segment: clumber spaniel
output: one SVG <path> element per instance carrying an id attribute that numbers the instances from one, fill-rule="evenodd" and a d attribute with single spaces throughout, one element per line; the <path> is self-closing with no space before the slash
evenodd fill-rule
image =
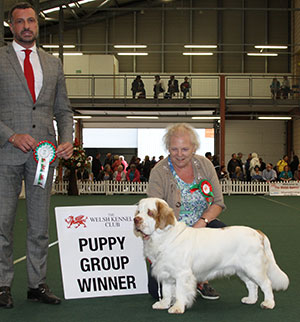
<path id="1" fill-rule="evenodd" d="M 289 279 L 276 263 L 268 238 L 260 231 L 245 226 L 235 226 L 216 229 L 206 228 L 195 229 L 187 226 L 183 223 L 177 221 L 172 210 L 165 201 L 157 198 L 147 198 L 140 201 L 135 215 L 134 222 L 136 230 L 142 234 L 144 243 L 144 255 L 152 262 L 152 274 L 162 286 L 163 299 L 153 304 L 153 309 L 168 309 L 168 313 L 184 313 L 186 307 L 191 307 L 196 294 L 196 286 L 197 282 L 209 280 L 219 277 L 237 275 L 245 283 L 248 290 L 248 296 L 241 299 L 242 303 L 249 304 L 256 303 L 258 296 L 258 285 L 264 294 L 264 300 L 261 304 L 261 308 L 273 309 L 275 305 L 273 290 L 286 290 L 289 284 Z"/>

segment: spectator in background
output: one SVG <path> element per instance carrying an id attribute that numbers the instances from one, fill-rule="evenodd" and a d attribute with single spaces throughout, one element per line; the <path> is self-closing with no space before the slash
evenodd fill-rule
<path id="1" fill-rule="evenodd" d="M 130 167 L 130 169 L 128 170 L 126 175 L 127 181 L 132 182 L 140 182 L 140 174 L 138 170 L 137 171 L 136 166 L 135 164 L 131 164 Z"/>
<path id="2" fill-rule="evenodd" d="M 243 155 L 240 151 L 237 155 L 237 160 L 239 163 L 239 165 L 243 171 L 243 163 L 242 159 Z"/>
<path id="3" fill-rule="evenodd" d="M 119 159 L 120 160 L 122 165 L 123 165 L 123 170 L 126 174 L 126 170 L 128 166 L 128 164 L 124 157 L 125 156 L 120 156 Z"/>
<path id="4" fill-rule="evenodd" d="M 189 93 L 189 91 L 191 87 L 190 82 L 189 84 L 189 79 L 190 78 L 186 77 L 185 76 L 184 81 L 182 84 L 181 82 L 180 89 L 183 94 L 183 99 L 186 99 L 187 93 Z"/>
<path id="5" fill-rule="evenodd" d="M 213 155 L 212 160 L 212 162 L 214 166 L 217 173 L 217 175 L 220 171 L 220 166 L 219 159 L 218 155 Z"/>
<path id="6" fill-rule="evenodd" d="M 292 173 L 293 175 L 294 173 L 298 168 L 299 163 L 299 159 L 297 155 L 294 155 L 293 158 L 292 162 L 290 164 L 290 169 Z"/>
<path id="7" fill-rule="evenodd" d="M 277 169 L 278 176 L 283 170 L 284 172 L 284 168 L 287 164 L 288 166 L 288 160 L 289 160 L 287 155 L 284 155 L 282 159 L 277 162 L 276 171 Z"/>
<path id="8" fill-rule="evenodd" d="M 113 171 L 112 173 L 111 166 L 108 164 L 107 163 L 104 167 L 104 168 L 101 172 L 100 170 L 99 181 L 108 181 L 112 180 L 113 176 Z"/>
<path id="9" fill-rule="evenodd" d="M 238 166 L 236 166 L 235 169 L 234 173 L 233 173 L 231 178 L 235 181 L 244 181 L 244 175 L 241 168 Z"/>
<path id="10" fill-rule="evenodd" d="M 131 92 L 132 90 L 132 96 L 134 100 L 136 96 L 136 93 L 140 93 L 138 97 L 139 98 L 146 98 L 146 93 L 144 88 L 144 84 L 142 80 L 140 75 L 138 75 L 134 80 L 132 83 Z"/>
<path id="11" fill-rule="evenodd" d="M 170 78 L 168 82 L 168 92 L 170 96 L 169 98 L 173 98 L 171 97 L 175 95 L 175 93 L 179 93 L 178 82 L 178 80 L 176 80 L 174 75 L 173 75 L 171 76 L 170 77 Z"/>
<path id="12" fill-rule="evenodd" d="M 159 75 L 155 75 L 154 87 L 153 88 L 154 94 L 154 98 L 158 98 L 159 94 L 165 92 L 165 87 L 163 81 L 161 80 Z"/>
<path id="13" fill-rule="evenodd" d="M 113 174 L 113 180 L 116 181 L 120 182 L 125 181 L 126 181 L 126 174 L 125 174 L 123 165 L 121 165 L 123 164 L 119 165 L 117 169 Z"/>
<path id="14" fill-rule="evenodd" d="M 157 162 L 155 156 L 153 156 L 151 162 L 151 169 L 155 166 Z"/>
<path id="15" fill-rule="evenodd" d="M 234 173 L 235 173 L 235 170 L 238 165 L 239 167 L 239 162 L 238 162 L 236 153 L 233 153 L 232 156 L 231 160 L 228 163 L 227 168 L 230 178 L 232 178 Z"/>
<path id="16" fill-rule="evenodd" d="M 107 153 L 106 156 L 105 160 L 104 161 L 104 166 L 107 164 L 111 165 L 109 166 L 111 167 L 113 163 L 112 153 L 111 155 L 111 153 Z"/>
<path id="17" fill-rule="evenodd" d="M 271 93 L 272 95 L 272 99 L 279 99 L 280 97 L 280 82 L 276 79 L 278 78 L 273 78 L 272 82 L 270 86 Z"/>
<path id="18" fill-rule="evenodd" d="M 290 83 L 287 76 L 284 76 L 283 79 L 281 87 L 281 91 L 283 99 L 287 99 L 288 97 L 289 92 L 290 94 Z"/>
<path id="19" fill-rule="evenodd" d="M 113 172 L 117 171 L 118 166 L 122 164 L 120 160 L 119 155 L 114 155 L 114 161 L 111 167 L 111 168 Z"/>
<path id="20" fill-rule="evenodd" d="M 261 165 L 258 157 L 257 153 L 253 153 L 255 152 L 251 153 L 251 157 L 250 166 L 249 168 L 251 179 L 252 177 L 255 173 L 255 167 L 258 166 L 260 168 Z"/>
<path id="21" fill-rule="evenodd" d="M 147 182 L 149 179 L 151 168 L 151 163 L 150 159 L 148 155 L 146 155 L 144 160 L 143 163 L 143 175 Z"/>
<path id="22" fill-rule="evenodd" d="M 250 169 L 250 164 L 252 157 L 251 152 L 250 154 L 249 152 L 248 157 L 245 163 L 245 168 L 246 180 L 249 181 L 251 180 Z"/>
<path id="23" fill-rule="evenodd" d="M 89 180 L 89 174 L 87 169 L 84 166 L 80 168 L 77 171 L 77 179 L 82 181 L 87 180 Z"/>
<path id="24" fill-rule="evenodd" d="M 99 151 L 93 159 L 92 164 L 92 171 L 94 179 L 94 180 L 98 180 L 99 175 L 101 170 L 102 170 L 102 165 L 100 160 L 101 154 L 100 155 Z"/>
<path id="25" fill-rule="evenodd" d="M 267 168 L 262 171 L 262 177 L 263 181 L 270 182 L 276 181 L 277 177 L 277 173 L 276 172 L 273 168 L 273 165 L 269 163 L 267 163 L 266 167 Z"/>
<path id="26" fill-rule="evenodd" d="M 227 173 L 225 165 L 222 165 L 219 172 L 217 172 L 219 180 L 228 180 L 229 178 L 228 173 Z"/>
<path id="27" fill-rule="evenodd" d="M 164 159 L 164 156 L 162 154 L 160 157 L 159 155 L 159 159 L 158 162 Z"/>
<path id="28" fill-rule="evenodd" d="M 293 178 L 293 176 L 290 170 L 289 171 L 289 167 L 287 164 L 284 168 L 284 170 L 280 173 L 279 178 L 281 181 L 288 182 L 292 180 Z"/>
<path id="29" fill-rule="evenodd" d="M 211 152 L 207 152 L 206 151 L 205 156 L 208 160 L 212 161 L 212 153 Z"/>
<path id="30" fill-rule="evenodd" d="M 261 172 L 266 169 L 266 163 L 262 161 L 264 160 L 260 157 L 259 159 L 260 165 L 260 170 Z"/>
<path id="31" fill-rule="evenodd" d="M 257 182 L 261 182 L 263 180 L 261 170 L 260 172 L 260 168 L 259 166 L 255 166 L 253 175 L 251 177 L 251 181 Z"/>
<path id="32" fill-rule="evenodd" d="M 298 168 L 297 169 L 294 173 L 294 181 L 295 179 L 298 183 L 300 180 L 300 164 L 298 164 Z"/>

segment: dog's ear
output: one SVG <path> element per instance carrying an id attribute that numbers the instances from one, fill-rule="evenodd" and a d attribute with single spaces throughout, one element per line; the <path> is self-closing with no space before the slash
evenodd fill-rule
<path id="1" fill-rule="evenodd" d="M 156 222 L 156 228 L 163 229 L 169 225 L 175 225 L 175 218 L 173 210 L 168 206 L 166 204 L 159 201 L 157 201 L 156 204 L 157 211 Z"/>

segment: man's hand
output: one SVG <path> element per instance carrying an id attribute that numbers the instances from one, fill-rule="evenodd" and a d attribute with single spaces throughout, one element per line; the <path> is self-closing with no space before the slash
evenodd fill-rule
<path id="1" fill-rule="evenodd" d="M 15 147 L 19 149 L 25 153 L 29 152 L 30 150 L 34 150 L 36 147 L 37 143 L 35 139 L 28 134 L 17 134 L 15 133 L 10 137 L 8 141 Z"/>
<path id="2" fill-rule="evenodd" d="M 72 156 L 73 152 L 73 144 L 69 142 L 67 142 L 60 144 L 57 148 L 56 153 L 57 157 L 58 157 L 62 158 L 66 160 L 70 158 Z"/>

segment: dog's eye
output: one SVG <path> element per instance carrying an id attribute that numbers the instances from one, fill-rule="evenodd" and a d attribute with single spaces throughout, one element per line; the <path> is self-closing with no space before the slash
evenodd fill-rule
<path id="1" fill-rule="evenodd" d="M 154 217 L 154 213 L 150 210 L 149 209 L 147 214 L 149 215 L 147 216 Z"/>

